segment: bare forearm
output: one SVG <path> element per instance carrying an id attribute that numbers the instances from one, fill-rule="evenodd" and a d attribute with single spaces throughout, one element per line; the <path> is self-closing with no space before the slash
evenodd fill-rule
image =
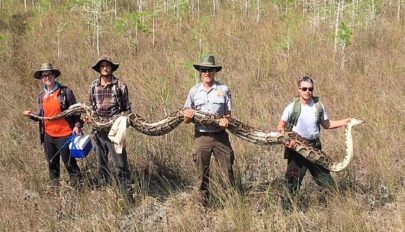
<path id="1" fill-rule="evenodd" d="M 329 120 L 329 121 L 328 125 L 324 126 L 325 129 L 333 129 L 341 127 L 346 126 L 350 120 L 350 118 L 344 118 L 346 119 L 338 120 Z"/>
<path id="2" fill-rule="evenodd" d="M 277 129 L 279 131 L 284 131 L 286 127 L 287 124 L 288 123 L 282 120 L 280 120 L 278 124 Z"/>

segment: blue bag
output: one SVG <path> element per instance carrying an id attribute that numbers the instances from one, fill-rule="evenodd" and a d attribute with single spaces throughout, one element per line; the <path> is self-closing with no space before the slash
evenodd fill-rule
<path id="1" fill-rule="evenodd" d="M 69 143 L 70 154 L 71 152 L 71 157 L 78 158 L 84 158 L 89 154 L 92 149 L 91 135 L 82 135 L 76 136 L 74 133 L 70 145 Z"/>

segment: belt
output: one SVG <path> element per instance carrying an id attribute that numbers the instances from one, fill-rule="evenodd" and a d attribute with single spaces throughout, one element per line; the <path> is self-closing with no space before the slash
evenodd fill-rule
<path id="1" fill-rule="evenodd" d="M 320 141 L 320 139 L 318 138 L 314 139 L 310 140 L 312 139 L 304 139 L 309 143 L 316 143 Z"/>
<path id="2" fill-rule="evenodd" d="M 310 145 L 316 148 L 321 149 L 321 143 L 319 138 L 315 138 L 317 139 L 313 139 L 311 140 L 305 139 L 309 144 Z"/>
<path id="3" fill-rule="evenodd" d="M 208 136 L 214 136 L 219 135 L 225 133 L 225 130 L 221 130 L 223 131 L 213 132 L 205 132 L 195 131 L 196 136 L 197 135 Z"/>

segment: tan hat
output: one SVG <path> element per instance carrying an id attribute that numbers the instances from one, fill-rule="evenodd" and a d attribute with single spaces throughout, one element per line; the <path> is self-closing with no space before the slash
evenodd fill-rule
<path id="1" fill-rule="evenodd" d="M 222 66 L 218 65 L 215 64 L 215 60 L 214 56 L 210 55 L 205 55 L 200 58 L 200 62 L 197 64 L 193 64 L 194 68 L 199 71 L 202 69 L 200 68 L 215 68 L 217 73 L 218 72 L 222 69 Z"/>
<path id="2" fill-rule="evenodd" d="M 101 56 L 97 62 L 93 67 L 92 65 L 92 69 L 98 72 L 100 72 L 100 64 L 103 60 L 104 61 L 108 62 L 111 66 L 112 72 L 116 71 L 118 69 L 119 65 L 118 63 L 113 63 L 112 58 L 106 55 L 102 55 L 104 56 Z"/>
<path id="3" fill-rule="evenodd" d="M 52 64 L 50 63 L 43 63 L 41 66 L 40 70 L 36 71 L 34 74 L 34 78 L 37 79 L 42 79 L 41 74 L 43 73 L 41 72 L 48 71 L 52 71 L 54 74 L 56 79 L 61 73 L 58 69 L 53 68 Z"/>

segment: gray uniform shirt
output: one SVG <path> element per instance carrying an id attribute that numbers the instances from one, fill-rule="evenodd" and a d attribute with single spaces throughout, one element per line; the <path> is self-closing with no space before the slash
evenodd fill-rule
<path id="1" fill-rule="evenodd" d="M 190 89 L 188 96 L 184 105 L 184 109 L 190 108 L 204 112 L 215 114 L 222 116 L 226 113 L 231 112 L 231 96 L 230 89 L 225 85 L 217 81 L 215 81 L 211 89 L 208 91 L 205 90 L 202 83 L 195 86 Z M 205 126 L 201 125 L 196 125 L 196 130 L 202 132 L 218 132 L 224 130 L 219 127 L 209 128 Z"/>

